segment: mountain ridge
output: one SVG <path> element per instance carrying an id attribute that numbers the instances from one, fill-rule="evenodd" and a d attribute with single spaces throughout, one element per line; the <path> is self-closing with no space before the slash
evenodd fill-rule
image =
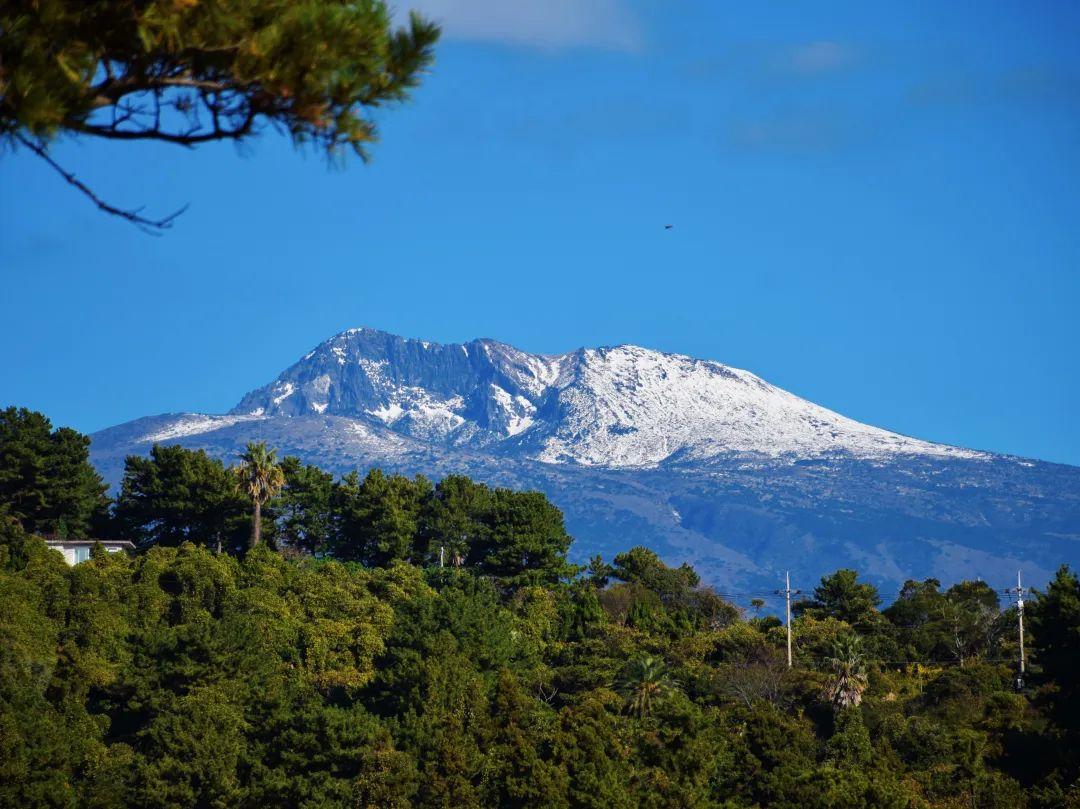
<path id="1" fill-rule="evenodd" d="M 542 489 L 565 511 L 578 558 L 646 543 L 673 561 L 692 561 L 708 580 L 728 586 L 775 584 L 782 567 L 814 577 L 846 562 L 892 585 L 909 576 L 937 576 L 994 575 L 1025 565 L 1035 580 L 1080 554 L 1080 468 L 938 444 L 865 425 L 789 393 L 751 373 L 720 363 L 628 345 L 580 349 L 553 355 L 532 354 L 490 338 L 447 344 L 401 337 L 367 327 L 336 333 L 264 385 L 248 393 L 226 414 L 172 414 L 136 420 L 93 434 L 92 459 L 114 484 L 127 454 L 145 454 L 154 443 L 182 443 L 232 462 L 248 440 L 263 441 L 337 473 L 376 466 L 406 474 L 466 474 L 495 485 Z"/>
<path id="2" fill-rule="evenodd" d="M 860 423 L 775 387 L 756 375 L 718 362 L 629 345 L 578 349 L 560 354 L 533 354 L 488 338 L 445 344 L 400 337 L 367 327 L 347 330 L 324 341 L 265 386 L 248 393 L 231 411 L 230 415 L 271 415 L 332 414 L 364 419 L 374 417 L 402 434 L 452 445 L 489 446 L 506 442 L 545 462 L 574 462 L 600 466 L 650 467 L 677 453 L 699 458 L 722 452 L 811 455 L 837 452 L 870 455 L 892 452 L 971 455 L 975 451 L 917 439 Z"/>

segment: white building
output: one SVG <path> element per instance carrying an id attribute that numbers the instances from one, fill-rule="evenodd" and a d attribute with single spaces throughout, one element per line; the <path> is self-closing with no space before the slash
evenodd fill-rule
<path id="1" fill-rule="evenodd" d="M 47 539 L 46 544 L 50 548 L 60 551 L 69 565 L 74 565 L 89 559 L 91 550 L 94 544 L 100 543 L 107 553 L 113 553 L 134 550 L 134 544 L 128 541 L 110 540 L 73 540 Z"/>

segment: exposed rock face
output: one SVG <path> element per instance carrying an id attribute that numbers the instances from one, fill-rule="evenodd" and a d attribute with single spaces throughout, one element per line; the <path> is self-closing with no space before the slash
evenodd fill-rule
<path id="1" fill-rule="evenodd" d="M 286 453 L 337 471 L 376 465 L 396 471 L 434 475 L 460 471 L 495 484 L 541 488 L 565 510 L 579 557 L 647 543 L 674 560 L 690 560 L 709 580 L 726 586 L 771 587 L 787 566 L 806 584 L 842 564 L 857 567 L 892 587 L 911 577 L 1006 579 L 1022 566 L 1034 582 L 1061 562 L 1080 560 L 1080 469 L 933 444 L 856 422 L 777 388 L 748 372 L 712 362 L 630 346 L 580 350 L 557 356 L 533 355 L 489 339 L 448 346 L 403 338 L 371 329 L 352 329 L 321 344 L 269 384 L 246 395 L 228 415 L 179 414 L 138 420 L 94 435 L 93 459 L 116 482 L 125 454 L 146 452 L 154 442 L 179 442 L 231 459 L 248 439 L 266 440 Z"/>

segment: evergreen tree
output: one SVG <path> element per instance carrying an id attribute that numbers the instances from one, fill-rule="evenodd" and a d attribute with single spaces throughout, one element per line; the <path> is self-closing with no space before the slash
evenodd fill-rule
<path id="1" fill-rule="evenodd" d="M 917 660 L 928 660 L 945 659 L 949 656 L 949 639 L 943 631 L 942 621 L 949 611 L 949 606 L 940 588 L 940 580 L 930 578 L 922 582 L 910 580 L 905 582 L 895 602 L 882 612 L 891 626 L 900 646 L 900 653 Z"/>
<path id="2" fill-rule="evenodd" d="M 1066 565 L 1062 565 L 1044 592 L 1039 594 L 1029 603 L 1028 612 L 1035 659 L 1042 670 L 1042 675 L 1045 680 L 1056 684 L 1056 693 L 1051 697 L 1057 720 L 1076 740 L 1080 740 L 1080 638 L 1080 578 Z"/>
<path id="3" fill-rule="evenodd" d="M 877 607 L 882 602 L 874 585 L 857 582 L 858 575 L 856 571 L 849 569 L 841 569 L 828 576 L 823 577 L 820 584 L 815 588 L 812 600 L 798 602 L 792 606 L 796 615 L 804 614 L 820 619 L 831 617 L 863 630 L 870 628 L 875 624 L 878 616 Z"/>
<path id="4" fill-rule="evenodd" d="M 175 546 L 188 541 L 218 549 L 236 549 L 244 532 L 244 514 L 247 508 L 244 496 L 237 490 L 235 478 L 220 461 L 211 458 L 202 450 L 194 451 L 178 446 L 154 445 L 148 457 L 129 456 L 126 460 L 122 484 L 115 511 L 115 522 L 122 537 L 130 540 L 140 547 L 155 545 Z"/>
<path id="5" fill-rule="evenodd" d="M 281 467 L 285 482 L 279 496 L 271 503 L 270 514 L 274 527 L 275 537 L 279 545 L 309 554 L 321 554 L 328 550 L 334 527 L 333 501 L 335 486 L 334 477 L 314 466 L 302 464 L 297 458 L 289 456 L 282 460 Z"/>
<path id="6" fill-rule="evenodd" d="M 438 482 L 426 506 L 422 521 L 422 531 L 417 548 L 418 558 L 433 563 L 437 562 L 441 550 L 446 564 L 461 568 L 469 558 L 472 546 L 483 547 L 489 540 L 489 516 L 493 502 L 493 494 L 490 488 L 463 476 L 450 475 Z"/>
<path id="7" fill-rule="evenodd" d="M 605 613 L 601 606 L 595 587 L 589 582 L 579 580 L 571 583 L 567 598 L 559 602 L 562 613 L 563 636 L 571 640 L 580 640 L 594 635 L 604 625 Z"/>
<path id="8" fill-rule="evenodd" d="M 945 600 L 948 606 L 943 615 L 944 631 L 949 639 L 953 655 L 962 662 L 970 657 L 981 655 L 995 650 L 1005 630 L 1006 621 L 1000 610 L 1000 602 L 997 593 L 983 581 L 966 581 L 955 584 L 945 592 Z"/>
<path id="9" fill-rule="evenodd" d="M 354 471 L 342 480 L 336 492 L 334 505 L 337 521 L 333 552 L 338 559 L 357 561 L 369 566 L 384 566 L 410 558 L 418 538 L 421 508 L 430 491 L 430 485 L 423 477 L 412 480 L 399 475 L 388 476 L 380 470 L 372 469 L 362 481 Z"/>
<path id="10" fill-rule="evenodd" d="M 565 561 L 572 539 L 566 531 L 562 513 L 541 492 L 516 492 L 498 488 L 494 493 L 490 511 L 487 517 L 488 530 L 481 541 L 471 546 L 468 562 L 475 565 L 480 572 L 494 576 L 511 585 L 551 584 L 573 573 L 573 568 Z"/>
<path id="11" fill-rule="evenodd" d="M 676 568 L 665 565 L 655 552 L 639 546 L 615 556 L 610 576 L 633 586 L 623 592 L 627 595 L 637 592 L 628 614 L 629 623 L 635 626 L 648 624 L 654 628 L 665 626 L 671 631 L 677 631 L 681 628 L 709 626 L 715 628 L 728 624 L 738 616 L 738 610 L 719 596 L 710 588 L 700 586 L 700 578 L 693 568 L 685 563 Z M 650 592 L 653 597 L 642 597 L 641 590 Z"/>
<path id="12" fill-rule="evenodd" d="M 31 3 L 5 3 L 0 10 L 0 135 L 19 141 L 55 166 L 46 144 L 60 134 L 123 141 L 150 141 L 187 146 L 214 141 L 246 142 L 268 126 L 288 133 L 297 144 L 312 144 L 333 156 L 348 148 L 363 156 L 377 135 L 371 112 L 381 106 L 406 99 L 432 61 L 439 28 L 414 13 L 404 28 L 394 28 L 385 2 L 344 3 L 337 0 L 216 0 L 212 2 L 174 2 L 170 0 L 41 0 Z M 172 218 L 153 220 L 108 205 L 65 173 L 65 178 L 89 195 L 102 209 L 145 226 L 167 226 Z"/>
<path id="13" fill-rule="evenodd" d="M 868 730 L 858 709 L 854 708 L 844 708 L 837 713 L 834 722 L 834 731 L 827 744 L 827 752 L 829 759 L 841 765 L 861 767 L 871 764 L 873 757 L 873 751 Z"/>
<path id="14" fill-rule="evenodd" d="M 52 429 L 51 422 L 42 414 L 22 408 L 10 407 L 0 412 L 0 514 L 5 513 L 18 520 L 27 530 L 42 533 L 56 533 L 77 538 L 87 537 L 92 531 L 103 527 L 108 506 L 107 487 L 89 461 L 89 439 L 69 428 Z"/>
<path id="15" fill-rule="evenodd" d="M 587 569 L 587 575 L 590 582 L 596 587 L 601 589 L 607 586 L 611 577 L 615 571 L 611 565 L 605 563 L 601 555 L 597 554 L 590 559 Z"/>

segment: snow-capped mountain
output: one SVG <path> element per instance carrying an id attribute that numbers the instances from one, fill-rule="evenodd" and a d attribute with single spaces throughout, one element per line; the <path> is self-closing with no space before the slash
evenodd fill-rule
<path id="1" fill-rule="evenodd" d="M 550 463 L 571 463 L 614 468 L 652 467 L 675 459 L 686 462 L 739 453 L 767 457 L 886 457 L 897 453 L 976 458 L 971 451 L 920 441 L 856 422 L 781 390 L 750 373 L 713 362 L 631 346 L 579 350 L 556 356 L 534 355 L 486 338 L 455 346 L 405 339 L 370 329 L 351 329 L 327 340 L 268 385 L 246 395 L 230 414 L 245 418 L 326 414 L 377 422 L 409 438 L 514 455 Z"/>
<path id="2" fill-rule="evenodd" d="M 1080 555 L 1080 469 L 935 444 L 861 424 L 775 387 L 752 373 L 713 362 L 626 345 L 539 356 L 487 338 L 446 346 L 361 327 L 331 337 L 224 415 L 185 414 L 150 417 L 95 434 L 91 456 L 110 480 L 117 481 L 125 454 L 146 452 L 154 443 L 183 443 L 231 460 L 247 440 L 266 440 L 284 452 L 335 471 L 372 467 L 437 476 L 458 471 L 495 484 L 541 488 L 565 510 L 579 556 L 647 543 L 676 560 L 690 560 L 715 582 L 771 582 L 783 565 L 815 575 L 846 563 L 893 583 L 912 575 L 991 575 L 1025 565 L 1033 577 Z"/>

